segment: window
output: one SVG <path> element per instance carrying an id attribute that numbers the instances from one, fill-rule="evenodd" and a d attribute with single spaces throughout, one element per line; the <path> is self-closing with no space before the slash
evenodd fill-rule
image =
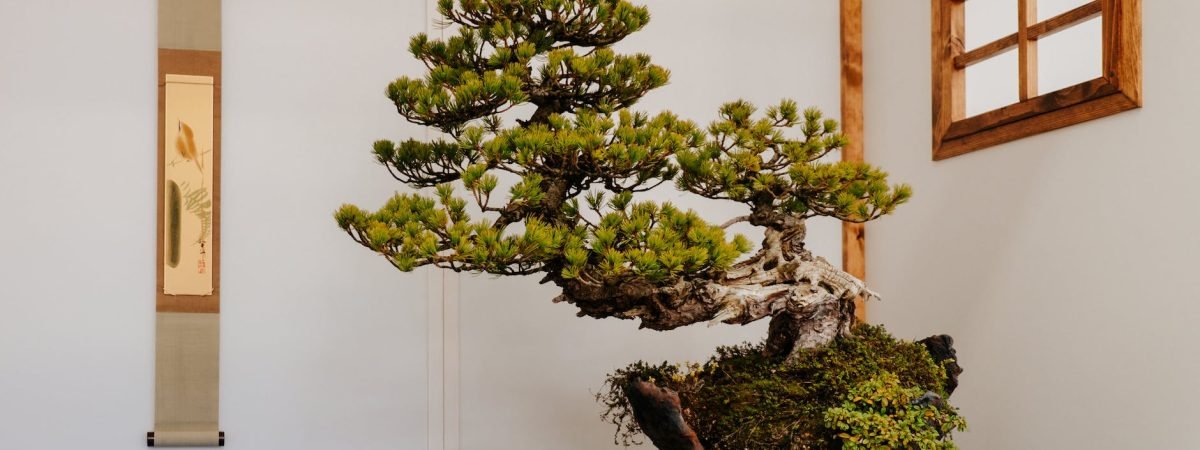
<path id="1" fill-rule="evenodd" d="M 1004 36 L 973 49 L 965 49 L 965 0 L 932 0 L 933 144 L 933 160 L 940 160 L 1040 133 L 1103 117 L 1141 106 L 1141 0 L 1094 0 L 1042 21 L 1037 20 L 1037 0 L 1004 0 L 1017 3 L 1017 32 Z M 1100 77 L 1050 92 L 1038 94 L 1038 40 L 1098 17 L 1101 21 L 1102 68 Z M 1017 51 L 1018 102 L 966 117 L 966 68 L 1014 49 Z"/>

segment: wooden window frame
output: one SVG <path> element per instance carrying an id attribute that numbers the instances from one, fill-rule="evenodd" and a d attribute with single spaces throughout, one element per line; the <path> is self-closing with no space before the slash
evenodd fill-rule
<path id="1" fill-rule="evenodd" d="M 940 160 L 1044 132 L 1142 107 L 1141 0 L 1096 0 L 1041 22 L 1036 22 L 1036 0 L 1018 0 L 1019 31 L 972 50 L 965 50 L 965 0 L 932 0 L 932 36 L 933 160 Z M 1037 96 L 1037 40 L 1098 16 L 1102 19 L 1103 58 L 1101 77 Z M 966 116 L 965 105 L 966 87 L 965 72 L 967 67 L 1015 48 L 1018 52 L 1020 100 L 1016 103 L 970 117 Z"/>

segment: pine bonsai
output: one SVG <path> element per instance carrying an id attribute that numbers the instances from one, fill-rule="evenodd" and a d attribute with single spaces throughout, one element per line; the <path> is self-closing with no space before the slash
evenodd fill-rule
<path id="1" fill-rule="evenodd" d="M 645 93 L 668 84 L 669 72 L 643 54 L 619 55 L 610 47 L 648 24 L 649 10 L 622 0 L 439 0 L 439 12 L 447 24 L 458 26 L 453 37 L 438 41 L 420 33 L 411 39 L 409 51 L 429 69 L 423 78 L 401 77 L 387 86 L 386 94 L 406 121 L 438 129 L 445 137 L 429 141 L 375 142 L 373 155 L 396 179 L 417 189 L 432 188 L 432 195 L 399 193 L 374 213 L 347 204 L 335 213 L 338 224 L 354 241 L 378 253 L 403 272 L 428 265 L 451 270 L 506 275 L 540 275 L 563 290 L 554 301 L 576 305 L 581 317 L 638 319 L 642 328 L 668 330 L 700 322 L 744 324 L 770 317 L 770 332 L 760 351 L 778 365 L 795 364 L 807 351 L 851 335 L 856 296 L 875 296 L 863 283 L 804 249 L 805 219 L 821 215 L 861 223 L 889 213 L 911 196 L 907 185 L 889 186 L 884 172 L 864 163 L 826 162 L 820 158 L 846 145 L 836 122 L 787 99 L 761 112 L 743 100 L 725 104 L 707 129 L 667 112 L 651 114 L 629 110 Z M 687 193 L 744 204 L 747 213 L 717 225 L 671 204 L 637 200 L 638 194 L 670 182 Z M 762 227 L 765 237 L 756 252 L 744 236 L 727 236 L 725 228 L 739 221 Z M 662 448 L 672 445 L 659 438 L 640 419 L 638 425 Z M 495 194 L 503 178 L 513 182 L 506 196 Z M 698 448 L 693 435 L 685 444 Z"/>

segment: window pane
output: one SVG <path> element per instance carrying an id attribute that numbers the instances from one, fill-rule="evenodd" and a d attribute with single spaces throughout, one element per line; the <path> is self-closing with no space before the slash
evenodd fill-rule
<path id="1" fill-rule="evenodd" d="M 1068 11 L 1085 4 L 1090 3 L 1091 0 L 1037 0 L 1037 11 L 1038 21 L 1044 21 L 1050 18 Z"/>
<path id="2" fill-rule="evenodd" d="M 966 37 L 965 44 L 968 51 L 1013 33 L 1017 32 L 1017 0 L 972 0 L 965 3 L 965 31 Z"/>
<path id="3" fill-rule="evenodd" d="M 1018 102 L 1018 60 L 1016 51 L 1009 51 L 966 68 L 966 116 L 972 116 Z"/>
<path id="4" fill-rule="evenodd" d="M 1102 76 L 1102 19 L 1097 17 L 1038 40 L 1038 48 L 1039 94 L 1050 92 Z"/>

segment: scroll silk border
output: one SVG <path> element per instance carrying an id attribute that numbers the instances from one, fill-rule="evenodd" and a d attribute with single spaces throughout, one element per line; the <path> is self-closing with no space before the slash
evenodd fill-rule
<path id="1" fill-rule="evenodd" d="M 196 447 L 224 445 L 224 435 L 218 427 L 219 396 L 219 345 L 220 269 L 221 101 L 220 0 L 158 0 L 159 37 L 158 66 L 157 172 L 156 341 L 155 429 L 146 436 L 148 445 L 157 447 L 186 446 Z M 196 133 L 211 133 L 211 149 L 199 148 L 191 156 L 196 159 L 204 152 L 211 152 L 211 165 L 212 185 L 207 187 L 211 204 L 211 240 L 205 242 L 204 270 L 211 271 L 211 293 L 207 295 L 167 295 L 165 289 L 164 276 L 166 264 L 166 221 L 168 194 L 166 170 L 168 164 L 180 162 L 174 142 L 167 143 L 167 75 L 212 77 L 212 129 Z M 197 261 L 183 261 L 179 264 L 197 265 Z M 189 236 L 182 236 L 183 242 L 190 242 Z M 192 214 L 184 208 L 183 215 Z"/>

